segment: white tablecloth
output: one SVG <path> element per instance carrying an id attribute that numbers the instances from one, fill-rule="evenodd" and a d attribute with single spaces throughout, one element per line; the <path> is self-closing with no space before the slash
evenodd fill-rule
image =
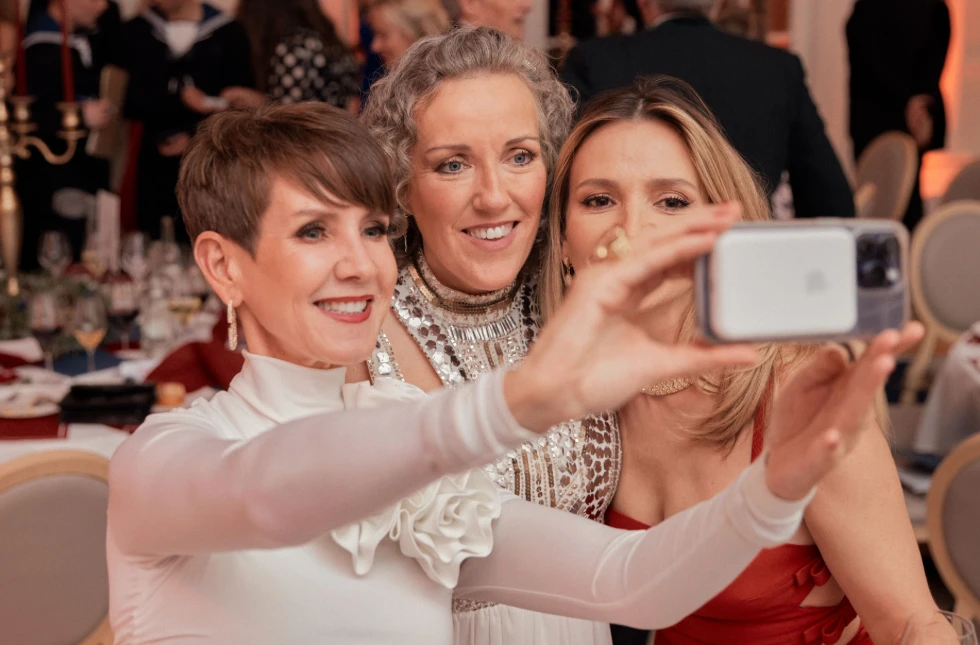
<path id="1" fill-rule="evenodd" d="M 0 440 L 0 463 L 28 454 L 45 451 L 56 450 L 79 450 L 91 452 L 110 458 L 119 445 L 128 437 L 129 433 L 103 425 L 73 424 L 68 427 L 67 438 L 24 439 L 8 440 Z"/>
<path id="2" fill-rule="evenodd" d="M 928 454 L 945 455 L 966 438 L 980 431 L 980 323 L 977 324 L 951 347 L 930 390 L 914 445 L 916 452 Z"/>

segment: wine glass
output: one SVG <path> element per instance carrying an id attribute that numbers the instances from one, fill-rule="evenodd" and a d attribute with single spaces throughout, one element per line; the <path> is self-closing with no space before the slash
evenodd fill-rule
<path id="1" fill-rule="evenodd" d="M 115 274 L 110 277 L 105 286 L 109 304 L 108 309 L 108 319 L 110 324 L 121 332 L 122 340 L 122 350 L 129 350 L 130 336 L 130 330 L 132 325 L 139 313 L 138 298 L 138 290 L 134 281 L 124 274 Z"/>
<path id="2" fill-rule="evenodd" d="M 38 249 L 38 261 L 41 267 L 56 278 L 61 276 L 72 263 L 72 249 L 65 234 L 60 231 L 46 231 L 41 236 Z"/>
<path id="3" fill-rule="evenodd" d="M 944 611 L 928 611 L 914 614 L 909 620 L 900 645 L 978 645 L 977 634 L 972 621 L 953 613 Z"/>
<path id="4" fill-rule="evenodd" d="M 28 324 L 32 334 L 37 340 L 44 354 L 44 361 L 46 369 L 53 370 L 53 346 L 62 333 L 63 322 L 60 302 L 56 294 L 48 290 L 34 295 L 30 300 L 28 306 Z"/>
<path id="5" fill-rule="evenodd" d="M 87 241 L 81 256 L 82 263 L 96 282 L 100 281 L 104 276 L 108 270 L 109 266 L 103 250 L 99 245 L 98 239 L 90 236 Z"/>
<path id="6" fill-rule="evenodd" d="M 123 271 L 135 280 L 137 284 L 142 284 L 149 272 L 148 247 L 147 238 L 144 233 L 137 232 L 128 234 L 122 239 L 120 265 Z"/>
<path id="7" fill-rule="evenodd" d="M 87 372 L 95 372 L 95 351 L 101 343 L 108 329 L 106 309 L 102 298 L 96 293 L 89 292 L 80 296 L 76 302 L 73 332 L 75 338 L 85 350 L 87 355 Z"/>

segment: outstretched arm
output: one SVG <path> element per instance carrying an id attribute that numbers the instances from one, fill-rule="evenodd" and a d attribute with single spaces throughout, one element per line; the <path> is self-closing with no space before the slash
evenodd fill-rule
<path id="1" fill-rule="evenodd" d="M 514 499 L 507 500 L 494 527 L 494 547 L 490 557 L 465 561 L 456 596 L 499 602 L 542 612 L 658 630 L 671 625 L 698 609 L 735 579 L 763 548 L 787 541 L 797 529 L 809 497 L 793 502 L 780 500 L 765 485 L 765 468 L 760 459 L 724 492 L 646 531 L 621 531 L 563 512 Z"/>

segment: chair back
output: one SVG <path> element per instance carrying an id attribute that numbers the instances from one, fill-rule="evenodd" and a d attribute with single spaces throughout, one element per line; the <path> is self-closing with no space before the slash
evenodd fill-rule
<path id="1" fill-rule="evenodd" d="M 866 215 L 859 213 L 859 215 L 875 219 L 901 220 L 907 208 L 914 184 L 917 179 L 918 155 L 916 143 L 910 135 L 900 132 L 887 132 L 875 138 L 862 154 L 857 163 L 857 186 L 862 187 L 868 183 L 875 187 L 874 197 Z"/>
<path id="2" fill-rule="evenodd" d="M 950 203 L 955 201 L 970 200 L 980 201 L 980 159 L 969 163 L 960 170 L 955 177 L 940 200 L 940 204 Z"/>
<path id="3" fill-rule="evenodd" d="M 877 189 L 875 185 L 868 183 L 860 186 L 854 193 L 855 210 L 857 218 L 868 218 L 872 217 Z"/>
<path id="4" fill-rule="evenodd" d="M 926 502 L 926 519 L 930 537 L 930 551 L 942 579 L 956 600 L 956 612 L 973 619 L 980 618 L 980 497 L 980 435 L 976 435 L 959 444 L 943 461 L 935 472 Z"/>
<path id="5" fill-rule="evenodd" d="M 65 450 L 34 453 L 0 464 L 0 627 L 0 643 L 40 645 L 112 645 L 113 638 L 108 622 L 108 579 L 105 548 L 108 496 L 108 460 L 103 456 L 85 452 Z"/>
<path id="6" fill-rule="evenodd" d="M 917 316 L 926 325 L 926 334 L 907 373 L 903 396 L 904 401 L 911 401 L 931 360 L 937 341 L 951 343 L 980 319 L 980 223 L 980 202 L 956 201 L 941 207 L 921 220 L 912 238 L 910 282 L 913 306 Z"/>

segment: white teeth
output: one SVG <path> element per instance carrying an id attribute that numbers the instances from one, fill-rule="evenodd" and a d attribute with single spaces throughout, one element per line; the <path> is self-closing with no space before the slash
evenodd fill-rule
<path id="1" fill-rule="evenodd" d="M 477 228 L 467 229 L 466 233 L 471 236 L 475 237 L 479 239 L 494 240 L 502 238 L 509 234 L 514 229 L 514 224 L 509 224 L 487 228 Z"/>
<path id="2" fill-rule="evenodd" d="M 353 314 L 365 312 L 368 304 L 368 300 L 359 300 L 361 301 L 339 302 L 319 302 L 315 304 L 323 310 L 334 313 L 347 314 Z"/>

